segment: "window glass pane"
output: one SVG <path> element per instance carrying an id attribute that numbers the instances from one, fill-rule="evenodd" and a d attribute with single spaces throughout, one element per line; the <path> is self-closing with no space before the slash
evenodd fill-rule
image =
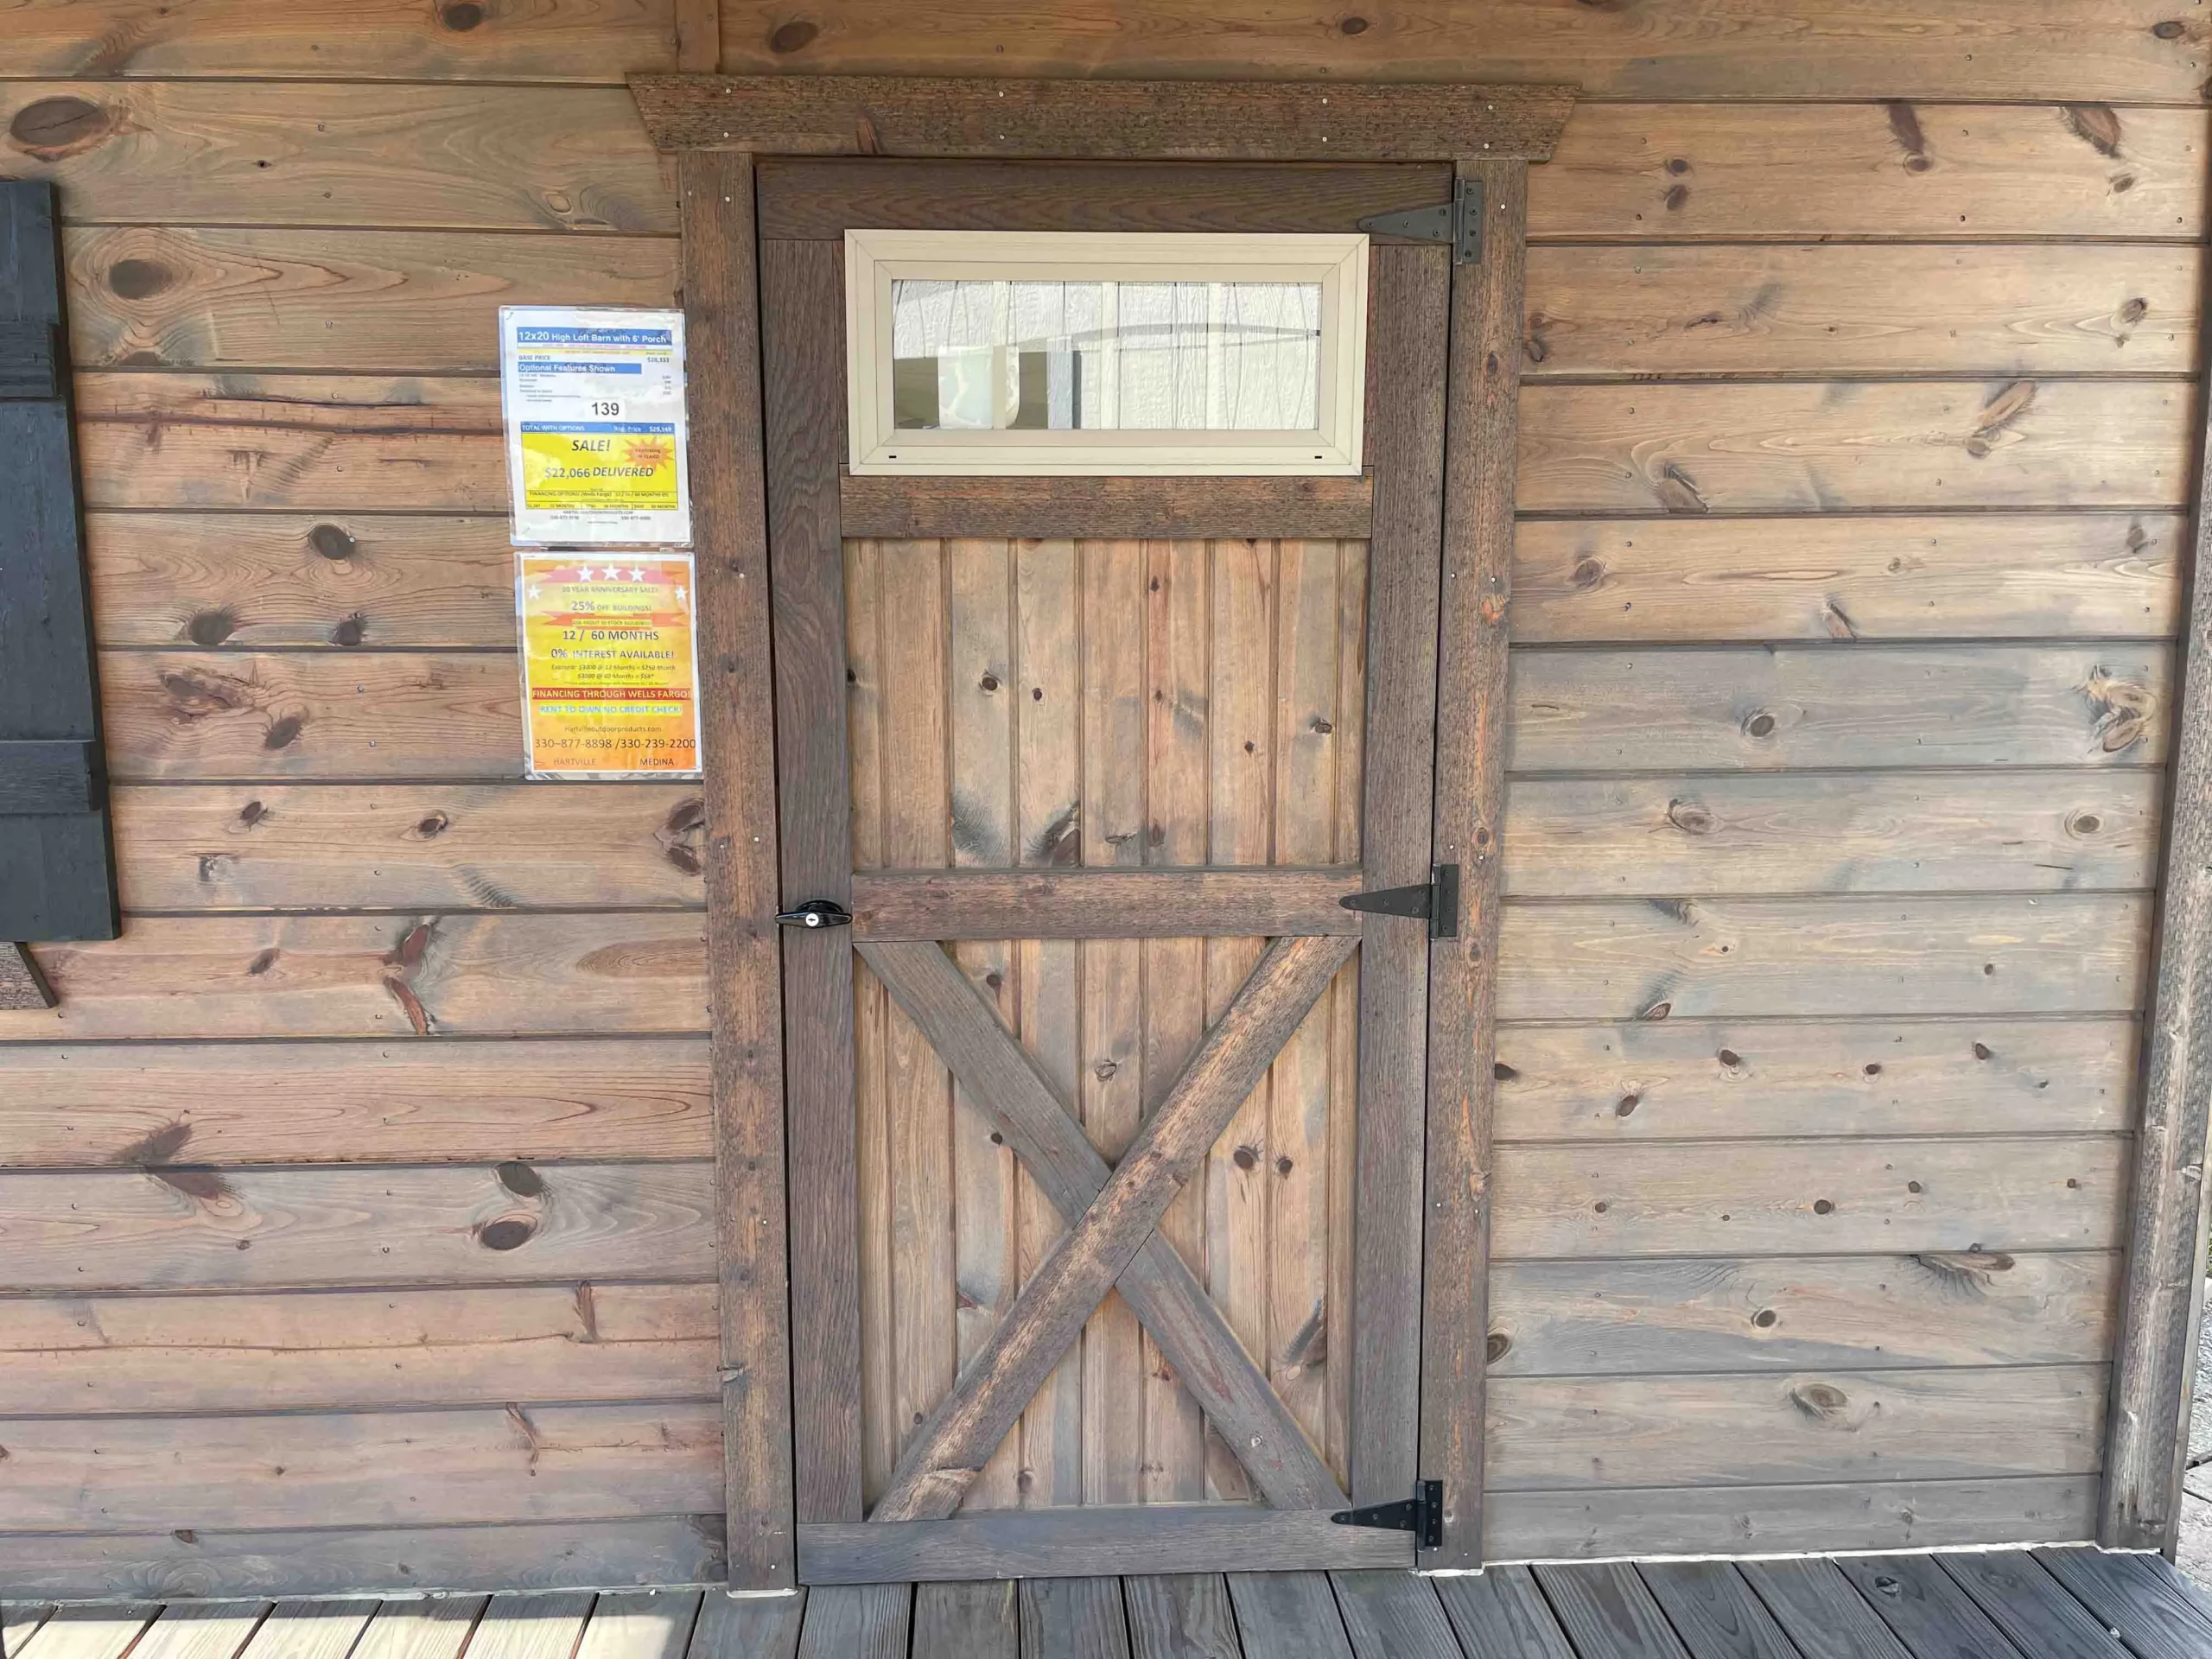
<path id="1" fill-rule="evenodd" d="M 893 418 L 899 429 L 1306 431 L 1318 427 L 1322 290 L 1319 283 L 901 280 L 892 283 Z"/>

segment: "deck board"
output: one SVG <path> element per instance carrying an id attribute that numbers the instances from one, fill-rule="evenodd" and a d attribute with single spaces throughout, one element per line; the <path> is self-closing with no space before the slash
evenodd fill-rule
<path id="1" fill-rule="evenodd" d="M 699 1586 L 384 1600 L 365 1597 L 102 1605 L 0 1604 L 0 1659 L 2212 1659 L 2212 1600 L 2158 1556 L 2065 1548 L 1764 1560 L 1496 1565 L 1482 1574 L 1427 1578 L 1394 1570 L 1103 1577 L 818 1587 L 784 1596 L 735 1596 Z"/>

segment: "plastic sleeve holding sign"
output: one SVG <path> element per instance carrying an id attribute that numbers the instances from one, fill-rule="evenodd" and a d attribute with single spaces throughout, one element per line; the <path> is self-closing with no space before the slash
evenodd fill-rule
<path id="1" fill-rule="evenodd" d="M 502 397 L 512 506 L 512 540 L 518 546 L 689 545 L 691 542 L 682 312 L 607 308 L 508 307 L 500 308 Z"/>
<path id="2" fill-rule="evenodd" d="M 517 597 L 523 624 L 523 673 L 529 776 L 533 779 L 637 779 L 699 775 L 693 562 L 688 554 L 629 551 L 607 554 L 531 554 L 521 558 Z"/>

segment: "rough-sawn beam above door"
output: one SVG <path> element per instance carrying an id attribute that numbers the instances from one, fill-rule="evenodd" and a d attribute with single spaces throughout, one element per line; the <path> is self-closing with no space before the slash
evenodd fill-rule
<path id="1" fill-rule="evenodd" d="M 629 81 L 652 141 L 660 150 L 721 149 L 760 154 L 998 159 L 1013 158 L 1320 162 L 1547 159 L 1577 95 L 1573 86 L 957 79 L 850 76 L 639 75 Z"/>

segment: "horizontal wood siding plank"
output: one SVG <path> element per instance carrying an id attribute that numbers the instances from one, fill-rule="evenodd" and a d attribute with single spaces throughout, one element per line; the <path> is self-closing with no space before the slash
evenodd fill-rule
<path id="1" fill-rule="evenodd" d="M 2188 491 L 2193 389 L 2179 381 L 1986 380 L 1733 384 L 1529 385 L 1521 399 L 1517 506 L 1522 512 L 1814 512 L 1865 508 L 1988 507 L 2176 507 Z"/>
<path id="2" fill-rule="evenodd" d="M 73 359 L 79 367 L 283 368 L 493 372 L 498 368 L 498 307 L 512 303 L 669 307 L 674 296 L 678 244 L 671 239 L 422 232 L 106 227 L 71 230 L 65 238 Z"/>
<path id="3" fill-rule="evenodd" d="M 697 783 L 442 785 L 410 783 L 371 786 L 249 784 L 223 786 L 125 786 L 112 795 L 123 903 L 132 910 L 394 908 L 559 906 L 698 907 L 702 902 L 703 809 Z"/>
<path id="4" fill-rule="evenodd" d="M 265 1597 L 645 1586 L 719 1582 L 726 1577 L 720 1514 L 632 1520 L 493 1524 L 433 1528 L 309 1528 L 295 1530 L 241 1531 L 186 1529 L 126 1534 L 0 1534 L 0 1594 L 73 1598 Z"/>
<path id="5" fill-rule="evenodd" d="M 621 68 L 674 68 L 674 17 L 669 0 L 552 0 L 513 15 L 489 8 L 456 11 L 395 0 L 309 0 L 274 15 L 240 0 L 195 5 L 183 13 L 154 0 L 94 0 L 93 3 L 25 12 L 10 39 L 15 73 L 48 76 L 284 76 L 347 79 L 613 81 Z"/>
<path id="6" fill-rule="evenodd" d="M 1562 10 L 1535 0 L 1468 8 L 1452 0 L 1421 0 L 1357 14 L 1359 29 L 1256 0 L 1231 0 L 1196 13 L 1172 0 L 1064 0 L 1045 11 L 1014 0 L 986 0 L 949 14 L 919 13 L 893 0 L 847 0 L 832 10 L 807 13 L 810 31 L 785 29 L 792 13 L 768 0 L 723 0 L 721 62 L 729 71 L 1078 75 L 1101 73 L 1576 80 L 1588 97 L 1743 98 L 2039 97 L 2194 99 L 2204 66 L 2193 32 L 2169 40 L 2152 31 L 2171 11 L 2150 0 L 2070 0 L 2024 13 L 1998 0 L 1947 4 L 1940 29 L 1900 24 L 1894 12 L 1861 0 L 1791 0 L 1745 13 L 1710 0 L 1654 13 Z"/>
<path id="7" fill-rule="evenodd" d="M 1903 766 L 2156 765 L 2164 755 L 2171 688 L 2171 652 L 2164 644 L 2017 645 L 1515 652 L 1511 667 L 1511 768 L 1517 772 Z"/>
<path id="8" fill-rule="evenodd" d="M 1499 1019 L 1573 1020 L 1694 1017 L 2130 1012 L 2140 1006 L 2150 919 L 2148 900 L 2139 895 L 2055 894 L 2042 896 L 1664 899 L 1639 904 L 1582 900 L 1508 906 L 1500 946 Z"/>
<path id="9" fill-rule="evenodd" d="M 264 654 L 162 652 L 103 654 L 101 680 L 109 768 L 115 779 L 445 778 L 518 779 L 524 766 L 518 665 L 512 653 Z"/>
<path id="10" fill-rule="evenodd" d="M 2180 537 L 2187 521 L 2168 512 L 1703 519 L 1694 516 L 1627 521 L 1525 520 L 1516 528 L 1514 627 L 1516 643 L 1997 638 L 2171 637 L 2178 628 Z"/>
<path id="11" fill-rule="evenodd" d="M 1506 892 L 1522 897 L 2035 890 L 2144 889 L 2154 885 L 2162 788 L 2159 774 L 2146 768 L 2006 772 L 1778 773 L 1621 779 L 1522 778 L 1510 787 L 1504 840 Z M 124 902 L 132 892 L 126 842 Z"/>
<path id="12" fill-rule="evenodd" d="M 496 379 L 130 372 L 103 371 L 77 376 L 76 426 L 86 505 L 94 508 L 300 509 L 319 512 L 403 509 L 505 513 L 509 501 Z"/>
<path id="13" fill-rule="evenodd" d="M 1874 1372 L 1810 1371 L 1770 1376 L 1667 1376 L 1611 1378 L 1496 1378 L 1489 1392 L 1489 1491 L 1664 1486 L 1783 1484 L 1806 1481 L 1946 1479 L 2094 1473 L 2098 1465 L 2108 1367 L 2094 1365 Z"/>
<path id="14" fill-rule="evenodd" d="M 489 1162 L 506 1159 L 708 1159 L 712 1154 L 705 1039 L 416 1044 L 412 1040 L 370 1043 L 0 1045 L 0 1139 L 10 1166 L 95 1166 L 160 1155 L 199 1165 L 416 1161 Z"/>
<path id="15" fill-rule="evenodd" d="M 10 1287 L 21 1290 L 164 1289 L 484 1282 L 584 1278 L 709 1278 L 714 1271 L 711 1167 L 704 1164 L 545 1166 L 512 1162 L 499 1166 L 210 1170 L 177 1165 L 149 1171 L 0 1173 L 0 1239 L 6 1243 Z"/>
<path id="16" fill-rule="evenodd" d="M 2202 233 L 2206 179 L 2202 162 L 2212 119 L 2202 108 L 2082 110 L 2056 103 L 1995 107 L 1900 102 L 1895 72 L 1925 54 L 1924 44 L 1893 47 L 1889 74 L 1867 103 L 1788 106 L 1583 105 L 1567 125 L 1552 162 L 1530 173 L 1529 226 L 1531 237 L 1773 238 L 2003 237 L 2194 238 Z"/>
<path id="17" fill-rule="evenodd" d="M 1813 374 L 1951 372 L 1988 374 L 2193 372 L 2202 251 L 2194 247 L 2128 245 L 1734 245 L 1532 249 L 1529 263 L 1525 362 L 1531 378 L 1567 375 Z"/>
<path id="18" fill-rule="evenodd" d="M 1627 1141 L 1783 1136 L 2124 1133 L 2133 1128 L 2133 1080 L 2140 1031 L 2133 1019 L 1986 1020 L 1726 1022 L 1673 1020 L 1592 1026 L 1507 1027 L 1499 1033 L 1496 1136 L 1499 1142 L 1549 1141 Z"/>
<path id="19" fill-rule="evenodd" d="M 2172 653 L 2163 643 L 1988 645 L 1516 652 L 1512 666 L 1511 766 L 1518 772 L 1774 769 L 1791 766 L 2148 766 L 2164 758 Z M 109 768 L 118 779 L 518 778 L 522 766 L 518 670 L 505 653 L 162 652 L 104 652 L 101 671 Z"/>
<path id="20" fill-rule="evenodd" d="M 2120 1257 L 2114 1253 L 2046 1254 L 1955 1255 L 1498 1263 L 1491 1274 L 1490 1377 L 1859 1368 L 2096 1363 L 2108 1352 Z"/>
<path id="21" fill-rule="evenodd" d="M 315 1415 L 253 1415 L 195 1419 L 188 1435 L 166 1419 L 18 1419 L 0 1421 L 8 1460 L 10 1527 L 25 1531 L 130 1531 L 157 1528 L 420 1525 L 483 1520 L 599 1520 L 707 1512 L 720 1500 L 721 1440 L 718 1406 L 698 1404 L 541 1407 Z M 99 1479 L 87 1484 L 84 1469 L 96 1459 Z"/>
<path id="22" fill-rule="evenodd" d="M 2112 1249 L 2122 1242 L 2125 1137 L 1744 1142 L 1721 1149 L 1694 1142 L 1609 1147 L 1574 1145 L 1499 1147 L 1494 1180 L 1493 1259 L 1764 1254 L 1918 1253 L 1963 1258 L 1937 1264 L 1971 1287 L 1987 1253 L 2061 1249 Z"/>
<path id="23" fill-rule="evenodd" d="M 135 916 L 118 941 L 42 946 L 40 959 L 60 996 L 57 1008 L 0 1014 L 0 1041 L 81 1039 L 623 1033 L 695 1034 L 704 1028 L 703 944 L 696 912 L 409 916 Z M 2133 1010 L 2139 1001 L 2147 912 L 2139 895 L 2062 894 L 2043 896 L 1544 901 L 1509 906 L 1503 933 L 1500 1014 L 1504 1020 L 1592 1020 L 1944 1013 L 1993 1015 Z"/>
<path id="24" fill-rule="evenodd" d="M 0 1039 L 136 1037 L 415 1036 L 594 1033 L 704 1033 L 707 1023 L 702 917 L 697 912 L 175 918 L 134 916 L 118 941 L 41 947 L 41 958 L 61 999 L 56 1009 L 0 1014 Z"/>
<path id="25" fill-rule="evenodd" d="M 712 1398 L 719 1391 L 714 1287 L 577 1283 L 480 1289 L 0 1299 L 0 1416 L 325 1410 L 537 1401 L 604 1402 Z M 181 1440 L 192 1438 L 192 1425 L 177 1426 Z"/>
<path id="26" fill-rule="evenodd" d="M 1214 868 L 1203 869 L 907 872 L 872 872 L 855 876 L 852 885 L 853 926 L 856 938 L 879 940 L 999 939 L 1013 935 L 1048 938 L 1358 936 L 1363 924 L 1340 900 L 1361 890 L 1361 873 L 1357 868 Z"/>
<path id="27" fill-rule="evenodd" d="M 626 89 L 433 85 L 290 85 L 272 81 L 15 81 L 0 86 L 0 122 L 12 174 L 56 181 L 73 223 L 310 225 L 675 232 L 674 197 Z M 605 64 L 610 79 L 625 66 Z"/>
<path id="28" fill-rule="evenodd" d="M 2170 637 L 2177 624 L 2177 517 L 2169 513 L 2101 513 L 1758 519 L 1529 520 L 1516 527 L 1514 626 L 1516 643 L 1997 638 Z M 104 645 L 506 646 L 513 644 L 512 558 L 504 516 L 433 517 L 359 512 L 132 512 L 91 513 L 87 525 L 97 631 Z"/>
<path id="29" fill-rule="evenodd" d="M 514 556 L 505 517 L 459 518 L 370 513 L 94 512 L 86 517 L 96 635 L 107 646 L 192 645 L 226 646 L 513 646 L 517 638 L 513 591 Z"/>
<path id="30" fill-rule="evenodd" d="M 1615 1491 L 1490 1493 L 1484 1505 L 1486 1548 L 1491 1560 L 1599 1559 L 1659 1554 L 1769 1554 L 1777 1553 L 2012 1544 L 2093 1537 L 2098 1480 L 2092 1475 L 2039 1477 Z"/>
<path id="31" fill-rule="evenodd" d="M 16 168 L 60 183 L 75 223 L 308 225 L 671 232 L 676 228 L 673 198 L 626 90 L 435 85 L 289 86 L 276 81 L 40 80 L 11 82 L 0 95 L 0 121 Z M 2200 108 L 2120 108 L 2086 119 L 2062 104 L 1980 106 L 1869 103 L 1783 105 L 1585 104 L 1567 124 L 1553 162 L 1531 176 L 1529 216 L 1534 238 L 2073 237 L 2191 238 L 2202 233 L 2207 114 Z M 927 59 L 907 58 L 895 73 L 928 73 Z M 991 73 L 1015 73 L 1005 56 L 993 56 Z M 2195 103 L 2201 66 L 2183 97 Z M 1913 59 L 1892 48 L 1891 67 Z"/>

